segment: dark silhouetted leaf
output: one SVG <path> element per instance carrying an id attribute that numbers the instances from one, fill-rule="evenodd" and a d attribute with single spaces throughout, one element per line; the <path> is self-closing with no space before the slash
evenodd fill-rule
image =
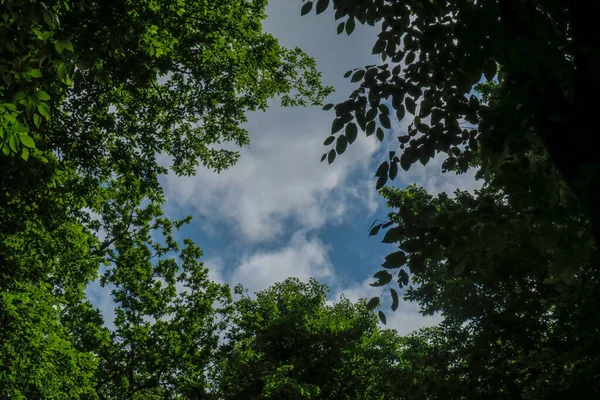
<path id="1" fill-rule="evenodd" d="M 391 162 L 389 170 L 389 178 L 390 180 L 394 180 L 396 178 L 398 171 L 398 166 L 397 162 Z"/>
<path id="2" fill-rule="evenodd" d="M 406 261 L 406 256 L 404 252 L 402 251 L 398 251 L 393 253 L 392 253 L 385 257 L 385 262 L 381 265 L 385 268 L 392 269 L 398 268 L 404 265 Z"/>
<path id="3" fill-rule="evenodd" d="M 370 299 L 367 304 L 367 308 L 369 311 L 373 310 L 379 305 L 380 301 L 379 297 L 374 297 Z"/>
<path id="4" fill-rule="evenodd" d="M 353 75 L 351 79 L 351 82 L 356 82 L 361 81 L 365 74 L 365 71 L 361 69 L 361 70 L 356 71 Z"/>
<path id="5" fill-rule="evenodd" d="M 326 10 L 329 4 L 329 0 L 318 0 L 317 2 L 316 9 L 316 13 L 317 15 L 321 13 Z"/>
<path id="6" fill-rule="evenodd" d="M 396 311 L 398 307 L 399 303 L 399 298 L 398 294 L 395 289 L 391 288 L 390 289 L 390 293 L 392 298 L 392 302 L 391 307 L 392 311 Z"/>
<path id="7" fill-rule="evenodd" d="M 377 282 L 378 286 L 382 286 L 387 284 L 392 281 L 393 276 L 388 272 L 384 270 L 383 270 L 376 272 L 373 277 L 379 281 Z"/>
<path id="8" fill-rule="evenodd" d="M 333 109 L 334 104 L 330 103 L 328 104 L 327 104 L 321 109 L 326 111 L 331 109 L 332 107 Z"/>
<path id="9" fill-rule="evenodd" d="M 380 128 L 378 126 L 377 130 L 376 135 L 377 138 L 380 142 L 384 140 L 384 131 Z"/>
<path id="10" fill-rule="evenodd" d="M 384 175 L 379 177 L 376 183 L 376 190 L 378 190 L 382 188 L 386 184 L 388 177 Z"/>
<path id="11" fill-rule="evenodd" d="M 379 165 L 379 166 L 375 174 L 376 177 L 387 176 L 389 167 L 389 163 L 386 161 Z"/>
<path id="12" fill-rule="evenodd" d="M 355 123 L 348 123 L 345 130 L 345 134 L 347 138 L 349 144 L 351 144 L 355 141 L 357 137 L 358 129 Z"/>
<path id="13" fill-rule="evenodd" d="M 324 141 L 323 145 L 327 146 L 333 143 L 335 139 L 335 136 L 330 136 Z"/>
<path id="14" fill-rule="evenodd" d="M 374 133 L 376 126 L 376 125 L 375 121 L 371 121 L 367 123 L 366 135 L 367 137 L 372 135 Z"/>
<path id="15" fill-rule="evenodd" d="M 354 31 L 355 27 L 355 21 L 354 17 L 350 17 L 346 22 L 346 27 L 345 25 L 346 31 L 346 33 L 349 35 Z"/>
<path id="16" fill-rule="evenodd" d="M 381 124 L 384 128 L 389 129 L 391 128 L 391 125 L 389 117 L 385 114 L 381 113 L 379 115 L 379 119 Z"/>
<path id="17" fill-rule="evenodd" d="M 400 158 L 400 164 L 403 170 L 408 171 L 411 165 L 411 163 L 409 157 L 408 157 L 405 152 Z"/>
<path id="18" fill-rule="evenodd" d="M 405 108 L 401 103 L 396 109 L 396 116 L 399 121 L 403 120 L 403 119 L 405 116 Z"/>
<path id="19" fill-rule="evenodd" d="M 405 99 L 406 109 L 409 113 L 413 115 L 415 114 L 416 106 L 414 99 L 411 99 L 413 98 L 407 96 Z"/>
<path id="20" fill-rule="evenodd" d="M 398 283 L 401 288 L 404 286 L 407 286 L 409 281 L 409 277 L 408 273 L 404 270 L 403 269 L 399 271 L 399 274 Z"/>
<path id="21" fill-rule="evenodd" d="M 344 153 L 347 147 L 348 141 L 345 135 L 343 135 L 343 134 L 339 136 L 336 143 L 336 151 L 339 155 L 340 154 Z"/>
<path id="22" fill-rule="evenodd" d="M 383 239 L 382 238 L 382 243 L 395 243 L 399 241 L 402 237 L 403 236 L 403 232 L 401 227 L 396 227 L 387 231 Z"/>
<path id="23" fill-rule="evenodd" d="M 332 149 L 332 150 L 329 151 L 328 156 L 328 163 L 331 164 L 333 163 L 336 157 L 336 151 Z"/>
<path id="24" fill-rule="evenodd" d="M 340 118 L 335 118 L 332 124 L 331 132 L 332 134 L 336 133 L 341 130 L 344 125 L 344 121 Z"/>
<path id="25" fill-rule="evenodd" d="M 385 49 L 386 45 L 386 41 L 384 39 L 380 38 L 376 41 L 376 42 L 372 50 L 372 54 L 378 54 L 382 53 Z"/>
<path id="26" fill-rule="evenodd" d="M 309 1 L 302 6 L 301 11 L 301 16 L 308 14 L 312 9 L 313 5 L 313 1 Z"/>
<path id="27" fill-rule="evenodd" d="M 378 316 L 381 322 L 385 325 L 386 325 L 386 318 L 385 314 L 381 311 L 379 311 L 378 314 Z"/>
<path id="28" fill-rule="evenodd" d="M 383 225 L 384 224 L 379 224 L 374 226 L 370 229 L 369 236 L 373 236 L 378 234 L 379 231 Z"/>

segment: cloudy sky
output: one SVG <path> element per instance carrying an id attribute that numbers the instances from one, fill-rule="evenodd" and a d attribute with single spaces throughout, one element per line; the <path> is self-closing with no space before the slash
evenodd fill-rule
<path id="1" fill-rule="evenodd" d="M 241 151 L 240 163 L 219 175 L 201 168 L 194 177 L 168 176 L 164 181 L 167 203 L 165 210 L 171 218 L 193 215 L 193 222 L 180 231 L 179 238 L 189 237 L 203 248 L 205 265 L 210 268 L 213 279 L 233 284 L 241 283 L 251 291 L 261 290 L 292 275 L 306 281 L 312 277 L 330 286 L 332 301 L 342 293 L 351 300 L 378 295 L 381 290 L 368 285 L 386 255 L 395 250 L 393 246 L 380 243 L 380 238 L 368 237 L 368 229 L 375 219 L 385 219 L 388 212 L 375 190 L 374 172 L 389 150 L 397 146 L 396 136 L 405 130 L 405 125 L 395 122 L 382 145 L 373 137 L 361 137 L 331 165 L 318 162 L 325 149 L 322 142 L 328 135 L 334 114 L 315 107 L 287 109 L 278 107 L 275 101 L 269 111 L 249 114 L 247 126 L 252 143 Z M 346 99 L 355 86 L 341 76 L 346 70 L 378 62 L 370 53 L 377 33 L 374 28 L 358 26 L 352 36 L 336 35 L 336 23 L 330 10 L 318 16 L 313 15 L 300 17 L 300 1 L 273 1 L 269 8 L 265 29 L 275 35 L 285 47 L 299 47 L 315 58 L 325 84 L 334 86 L 336 91 L 326 102 L 335 103 Z M 393 184 L 400 188 L 415 182 L 431 192 L 452 191 L 457 187 L 468 189 L 476 186 L 471 176 L 458 176 L 440 173 L 441 159 L 431 161 L 426 167 L 413 166 L 409 172 L 402 171 Z M 435 317 L 425 318 L 418 314 L 418 306 L 402 301 L 396 313 L 388 312 L 388 325 L 403 334 L 438 321 Z M 94 293 L 93 297 L 108 314 L 109 300 Z"/>

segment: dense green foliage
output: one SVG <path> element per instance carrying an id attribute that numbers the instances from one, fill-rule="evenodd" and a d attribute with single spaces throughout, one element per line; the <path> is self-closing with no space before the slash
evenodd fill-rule
<path id="1" fill-rule="evenodd" d="M 399 337 L 392 331 L 383 331 L 378 328 L 375 317 L 368 311 L 364 302 L 355 305 L 343 298 L 334 305 L 327 305 L 327 289 L 313 280 L 307 284 L 301 283 L 296 279 L 291 279 L 256 294 L 256 299 L 244 295 L 235 305 L 234 325 L 228 335 L 227 362 L 223 372 L 221 394 L 225 399 L 389 399 L 387 375 L 399 361 L 398 344 Z"/>
<path id="2" fill-rule="evenodd" d="M 142 0 L 1 0 L 0 5 L 0 381 L 0 398 L 21 399 L 547 399 L 600 398 L 600 260 L 600 160 L 593 145 L 595 98 L 599 92 L 600 38 L 593 13 L 578 1 L 530 0 L 304 0 L 300 13 L 322 13 L 332 4 L 340 33 L 352 34 L 357 22 L 381 29 L 373 49 L 384 63 L 348 71 L 345 76 L 359 85 L 346 102 L 323 107 L 336 113 L 323 159 L 331 163 L 356 140 L 360 129 L 382 141 L 392 128 L 391 117 L 409 121 L 398 146 L 376 170 L 377 186 L 391 210 L 387 222 L 372 226 L 370 233 L 400 247 L 386 258 L 373 284 L 389 294 L 393 312 L 402 300 L 418 302 L 424 314 L 442 314 L 443 324 L 405 337 L 380 329 L 372 312 L 382 300 L 328 303 L 325 286 L 290 279 L 254 295 L 210 281 L 197 244 L 175 240 L 175 232 L 191 219 L 172 221 L 163 215 L 164 195 L 158 178 L 170 171 L 190 176 L 199 165 L 219 172 L 235 164 L 239 154 L 220 144 L 248 145 L 250 139 L 242 126 L 247 112 L 266 109 L 268 100 L 278 97 L 285 106 L 318 105 L 331 90 L 321 85 L 314 61 L 298 49 L 286 49 L 262 29 L 267 0 L 190 1 Z M 384 186 L 418 161 L 424 165 L 436 156 L 444 157 L 443 172 L 460 173 L 476 168 L 481 190 L 433 196 L 414 184 L 401 189 Z M 92 281 L 110 293 L 116 305 L 114 321 L 107 321 L 84 292 Z"/>
<path id="3" fill-rule="evenodd" d="M 376 171 L 377 185 L 392 211 L 388 221 L 371 227 L 371 236 L 384 232 L 383 243 L 397 243 L 400 249 L 387 257 L 372 286 L 387 288 L 395 311 L 400 298 L 396 287 L 403 289 L 404 299 L 418 302 L 425 314 L 441 313 L 445 320 L 440 327 L 424 332 L 413 339 L 406 352 L 415 358 L 413 382 L 421 382 L 424 391 L 411 393 L 408 398 L 509 399 L 599 398 L 600 359 L 595 349 L 600 345 L 600 315 L 597 310 L 600 293 L 598 246 L 600 242 L 600 162 L 593 138 L 596 128 L 588 123 L 594 114 L 600 88 L 597 71 L 600 66 L 600 42 L 594 18 L 581 1 L 560 2 L 543 0 L 373 1 L 317 0 L 315 9 L 321 14 L 332 2 L 339 33 L 351 34 L 357 21 L 381 29 L 372 51 L 385 63 L 348 71 L 345 76 L 360 85 L 344 103 L 325 105 L 337 113 L 325 145 L 334 147 L 322 157 L 331 163 L 356 139 L 358 128 L 383 140 L 393 114 L 408 127 L 398 136 L 399 146 Z M 384 184 L 417 162 L 425 165 L 433 156 L 444 157 L 442 168 L 445 173 L 462 173 L 474 167 L 483 183 L 481 190 L 432 196 L 414 185 L 399 190 Z M 301 13 L 310 13 L 313 1 L 305 1 Z M 380 305 L 378 296 L 369 302 L 371 309 Z"/>
<path id="4" fill-rule="evenodd" d="M 199 261 L 200 251 L 194 244 L 175 242 L 172 232 L 188 221 L 169 221 L 160 210 L 164 197 L 158 179 L 170 169 L 179 174 L 192 174 L 199 164 L 219 172 L 235 163 L 239 153 L 216 146 L 227 141 L 241 147 L 250 141 L 242 126 L 247 111 L 266 109 L 268 100 L 278 96 L 284 105 L 318 104 L 331 89 L 322 87 L 313 60 L 298 49 L 281 48 L 276 39 L 262 30 L 266 1 L 131 1 L 3 0 L 0 4 L 0 191 L 0 398 L 147 398 L 149 391 L 166 397 L 207 389 L 205 371 L 216 345 L 215 330 L 219 325 L 213 302 L 229 298 L 227 289 L 209 282 Z M 86 299 L 84 290 L 92 280 L 102 284 L 118 305 L 114 331 L 108 332 L 100 312 Z M 192 288 L 187 295 L 175 291 L 180 285 Z"/>

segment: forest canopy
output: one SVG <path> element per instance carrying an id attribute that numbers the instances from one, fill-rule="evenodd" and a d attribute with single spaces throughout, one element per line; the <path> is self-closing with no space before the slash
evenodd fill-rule
<path id="1" fill-rule="evenodd" d="M 337 34 L 353 36 L 359 23 L 379 32 L 371 50 L 382 63 L 351 69 L 343 76 L 356 86 L 348 99 L 337 104 L 323 104 L 333 88 L 322 84 L 315 60 L 298 48 L 286 48 L 262 27 L 268 1 L 114 0 L 3 0 L 0 9 L 0 398 L 19 399 L 521 399 L 598 398 L 600 377 L 600 275 L 600 159 L 595 150 L 593 117 L 599 88 L 600 40 L 593 13 L 581 2 L 545 0 L 305 0 L 297 2 L 299 15 L 315 14 Z M 255 294 L 211 280 L 202 260 L 201 243 L 175 236 L 192 218 L 172 219 L 164 213 L 165 195 L 161 180 L 166 174 L 194 175 L 199 167 L 221 172 L 233 166 L 251 139 L 245 126 L 249 111 L 266 110 L 275 98 L 284 106 L 319 106 L 334 115 L 321 160 L 336 164 L 359 135 L 399 139 L 375 172 L 375 188 L 387 203 L 389 220 L 372 224 L 368 234 L 398 248 L 386 257 L 371 285 L 382 290 L 380 296 L 354 303 L 343 297 L 330 303 L 326 285 L 289 278 Z M 398 188 L 388 185 L 417 163 L 425 164 L 443 158 L 442 171 L 449 176 L 475 170 L 481 189 L 433 195 L 417 184 Z M 404 302 L 416 302 L 424 315 L 441 315 L 441 324 L 404 337 L 377 324 Z M 110 322 L 85 293 L 90 282 L 98 283 L 115 302 L 115 320 Z M 404 121 L 405 131 L 393 129 L 393 120 Z"/>

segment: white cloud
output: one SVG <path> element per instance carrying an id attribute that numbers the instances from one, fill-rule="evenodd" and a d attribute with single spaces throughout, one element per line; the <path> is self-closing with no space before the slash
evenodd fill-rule
<path id="1" fill-rule="evenodd" d="M 233 271 L 229 280 L 232 285 L 242 283 L 251 293 L 265 289 L 277 282 L 283 281 L 289 277 L 296 277 L 303 281 L 308 281 L 312 276 L 321 282 L 333 276 L 333 269 L 328 257 L 328 247 L 317 238 L 308 238 L 305 233 L 299 232 L 294 234 L 287 245 L 277 250 L 272 251 L 258 252 L 243 257 L 239 266 Z"/>
<path id="2" fill-rule="evenodd" d="M 199 169 L 195 177 L 178 177 L 170 175 L 164 180 L 169 207 L 188 207 L 206 219 L 209 226 L 203 228 L 210 233 L 210 224 L 220 224 L 224 222 L 245 241 L 254 242 L 276 238 L 285 233 L 286 228 L 307 229 L 317 229 L 329 222 L 340 222 L 349 211 L 364 208 L 374 210 L 373 194 L 359 181 L 354 182 L 348 179 L 353 171 L 366 170 L 371 157 L 380 145 L 374 138 L 361 138 L 348 148 L 347 153 L 340 157 L 331 165 L 318 161 L 325 149 L 322 143 L 329 128 L 331 114 L 317 112 L 313 109 L 288 109 L 274 108 L 263 114 L 252 114 L 248 126 L 253 142 L 241 151 L 242 155 L 238 164 L 218 175 L 205 169 Z M 299 119 L 306 122 L 297 124 L 289 123 Z"/>

